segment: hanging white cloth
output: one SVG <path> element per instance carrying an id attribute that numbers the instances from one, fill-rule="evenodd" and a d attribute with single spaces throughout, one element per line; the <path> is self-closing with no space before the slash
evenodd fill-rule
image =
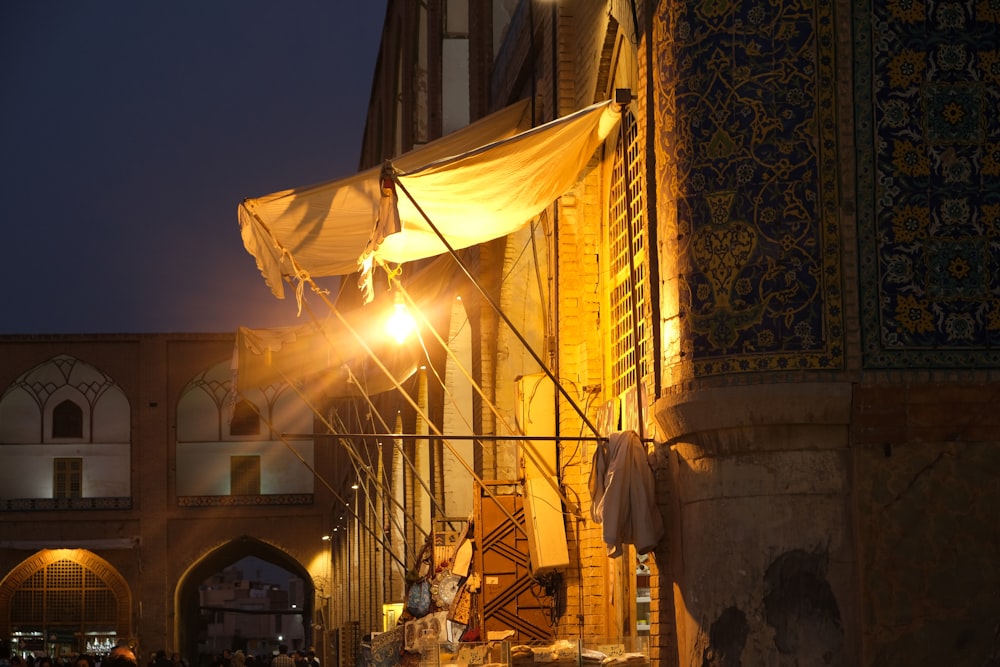
<path id="1" fill-rule="evenodd" d="M 614 558 L 622 556 L 624 544 L 633 544 L 640 555 L 652 551 L 663 536 L 663 524 L 656 502 L 655 481 L 645 447 L 635 431 L 611 433 L 608 443 L 600 445 L 594 454 L 593 465 L 588 485 L 592 501 L 591 515 L 594 521 L 603 526 L 602 536 L 608 547 L 608 556 Z"/>

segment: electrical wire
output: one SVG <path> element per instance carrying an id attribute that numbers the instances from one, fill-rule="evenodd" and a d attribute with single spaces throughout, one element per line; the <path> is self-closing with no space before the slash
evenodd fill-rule
<path id="1" fill-rule="evenodd" d="M 320 482 L 339 500 L 347 507 L 348 511 L 373 538 L 381 546 L 386 547 L 383 539 L 350 506 L 349 502 L 340 495 L 325 479 L 301 454 L 283 435 L 278 434 L 279 439 Z M 274 427 L 269 418 L 261 413 L 257 405 L 251 401 L 247 401 L 251 408 L 268 426 L 274 432 Z M 391 551 L 387 549 L 391 558 L 397 561 L 402 566 L 406 566 Z"/>
<path id="2" fill-rule="evenodd" d="M 519 432 L 507 420 L 479 383 L 475 380 L 450 348 L 445 343 L 436 330 L 426 318 L 399 280 L 395 279 L 394 287 L 398 288 L 407 303 L 421 319 L 423 324 L 443 347 L 458 369 L 497 419 L 502 426 L 512 433 Z M 555 481 L 545 476 L 546 481 L 550 484 L 563 501 L 572 508 L 572 512 L 576 514 L 578 510 L 562 492 Z M 519 445 L 521 452 L 540 468 L 543 468 L 543 463 L 530 448 Z M 461 462 L 468 468 L 468 464 L 462 460 Z"/>

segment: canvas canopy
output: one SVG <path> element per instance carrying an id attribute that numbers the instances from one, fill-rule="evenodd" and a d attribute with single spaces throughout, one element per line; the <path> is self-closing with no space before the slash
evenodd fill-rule
<path id="1" fill-rule="evenodd" d="M 238 210 L 243 242 L 276 297 L 284 298 L 283 279 L 346 275 L 372 264 L 401 263 L 442 254 L 448 250 L 425 218 L 425 214 L 454 250 L 499 238 L 522 227 L 575 184 L 592 154 L 619 121 L 619 107 L 613 102 L 603 102 L 529 130 L 526 100 L 377 167 L 344 179 L 283 191 L 242 201 Z M 398 182 L 413 199 L 395 191 Z"/>

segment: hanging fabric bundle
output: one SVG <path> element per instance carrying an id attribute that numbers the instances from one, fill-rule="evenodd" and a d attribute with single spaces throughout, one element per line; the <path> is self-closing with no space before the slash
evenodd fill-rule
<path id="1" fill-rule="evenodd" d="M 663 523 L 656 503 L 655 480 L 645 447 L 635 431 L 611 433 L 608 443 L 598 447 L 594 454 L 593 465 L 588 485 L 592 501 L 591 516 L 596 523 L 603 524 L 602 537 L 608 548 L 608 556 L 614 558 L 623 554 L 622 544 L 633 544 L 639 554 L 648 553 L 655 548 L 663 534 Z"/>

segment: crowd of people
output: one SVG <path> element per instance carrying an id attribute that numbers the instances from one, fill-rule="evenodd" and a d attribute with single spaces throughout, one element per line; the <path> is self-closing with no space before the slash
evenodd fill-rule
<path id="1" fill-rule="evenodd" d="M 0 656 L 0 667 L 139 667 L 139 662 L 135 653 L 132 649 L 123 646 L 114 648 L 106 655 L 79 654 L 55 658 L 46 655 L 38 656 L 29 653 L 25 658 L 16 654 Z M 180 662 L 159 663 L 156 667 L 187 667 L 186 663 Z M 174 656 L 180 661 L 179 653 Z"/>
<path id="2" fill-rule="evenodd" d="M 290 652 L 288 645 L 283 643 L 278 646 L 277 654 L 256 656 L 251 653 L 240 650 L 234 651 L 227 649 L 215 657 L 210 667 L 321 667 L 320 662 L 316 654 L 315 649 L 311 647 L 307 650 L 297 649 Z M 166 665 L 153 667 L 170 667 Z"/>
<path id="3" fill-rule="evenodd" d="M 0 667 L 190 667 L 189 662 L 176 652 L 169 655 L 165 650 L 158 650 L 151 655 L 148 660 L 142 661 L 135 651 L 128 647 L 122 646 L 113 649 L 106 655 L 80 654 L 55 658 L 30 654 L 26 658 L 19 655 L 0 655 Z M 298 649 L 291 652 L 286 644 L 280 644 L 277 654 L 256 656 L 241 650 L 234 651 L 227 649 L 210 659 L 201 659 L 197 667 L 322 667 L 313 647 L 306 650 Z"/>

